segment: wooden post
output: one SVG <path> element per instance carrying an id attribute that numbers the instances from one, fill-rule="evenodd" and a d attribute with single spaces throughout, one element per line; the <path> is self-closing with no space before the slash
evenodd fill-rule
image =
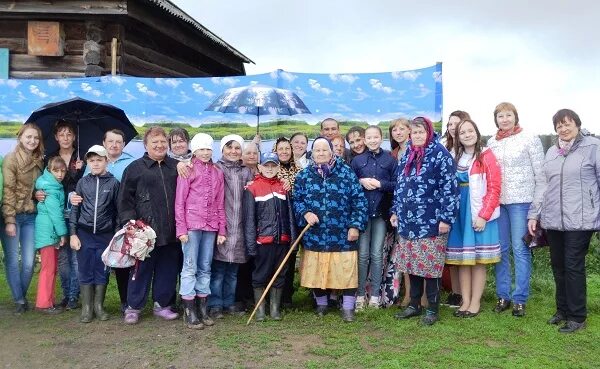
<path id="1" fill-rule="evenodd" d="M 112 38 L 111 49 L 111 75 L 116 75 L 117 63 L 117 38 Z"/>

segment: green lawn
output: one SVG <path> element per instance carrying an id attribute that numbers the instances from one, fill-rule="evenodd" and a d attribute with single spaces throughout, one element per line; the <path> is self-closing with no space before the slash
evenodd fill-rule
<path id="1" fill-rule="evenodd" d="M 296 309 L 285 314 L 284 321 L 245 325 L 246 318 L 227 317 L 209 329 L 194 331 L 183 328 L 181 321 L 169 322 L 155 321 L 148 307 L 140 324 L 134 327 L 123 326 L 117 316 L 118 306 L 116 289 L 111 279 L 108 309 L 116 315 L 108 322 L 95 322 L 85 325 L 77 322 L 78 312 L 67 312 L 59 316 L 49 317 L 33 312 L 14 318 L 4 274 L 0 273 L 0 344 L 3 349 L 0 362 L 7 367 L 86 367 L 177 368 L 199 367 L 214 368 L 526 368 L 598 368 L 600 353 L 600 279 L 598 264 L 598 246 L 596 242 L 588 257 L 588 328 L 573 335 L 559 334 L 555 326 L 546 325 L 546 321 L 554 311 L 553 288 L 547 250 L 539 250 L 535 252 L 532 296 L 527 307 L 527 316 L 520 319 L 512 317 L 509 312 L 500 315 L 490 312 L 495 302 L 492 272 L 485 292 L 481 315 L 472 319 L 453 318 L 450 308 L 442 307 L 440 322 L 431 327 L 421 327 L 417 320 L 397 321 L 392 318 L 397 309 L 368 310 L 358 314 L 356 323 L 344 324 L 336 311 L 319 320 L 312 312 L 307 291 L 301 290 L 295 297 Z M 30 290 L 30 301 L 34 301 L 35 279 Z"/>

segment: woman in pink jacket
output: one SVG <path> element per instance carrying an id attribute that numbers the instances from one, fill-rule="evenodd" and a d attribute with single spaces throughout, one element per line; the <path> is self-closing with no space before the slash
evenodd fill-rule
<path id="1" fill-rule="evenodd" d="M 462 294 L 462 303 L 459 309 L 453 314 L 457 317 L 474 317 L 478 315 L 480 310 L 480 300 L 486 283 L 486 265 L 496 263 L 500 260 L 499 234 L 497 221 L 500 211 L 499 206 L 501 182 L 501 171 L 492 150 L 481 148 L 481 136 L 475 123 L 468 118 L 459 123 L 456 129 L 456 139 L 454 149 L 456 154 L 457 170 L 456 174 L 460 189 L 460 212 L 456 222 L 452 226 L 447 245 L 446 264 L 458 265 L 460 289 Z"/>
<path id="2" fill-rule="evenodd" d="M 224 200 L 224 173 L 211 162 L 213 140 L 211 136 L 203 133 L 199 133 L 192 138 L 190 146 L 193 156 L 191 162 L 193 166 L 190 176 L 186 178 L 178 177 L 175 204 L 176 234 L 182 243 L 184 261 L 181 273 L 180 293 L 184 307 L 184 323 L 188 328 L 201 329 L 205 326 L 211 326 L 215 322 L 207 315 L 207 298 L 210 293 L 210 287 L 211 267 L 215 238 L 218 244 L 224 243 L 226 234 Z"/>

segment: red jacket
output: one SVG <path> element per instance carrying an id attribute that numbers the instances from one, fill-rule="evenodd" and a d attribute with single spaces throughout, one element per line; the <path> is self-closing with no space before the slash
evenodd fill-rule
<path id="1" fill-rule="evenodd" d="M 488 221 L 498 218 L 500 212 L 499 207 L 501 184 L 501 170 L 491 149 L 484 149 L 480 155 L 480 161 L 473 161 L 469 170 L 469 181 L 470 201 L 472 216 L 473 220 L 478 216 Z"/>
<path id="2" fill-rule="evenodd" d="M 284 189 L 282 181 L 276 177 L 269 179 L 259 174 L 254 179 L 246 188 L 243 199 L 244 219 L 244 230 L 247 253 L 251 256 L 255 255 L 257 245 L 262 244 L 283 244 L 288 245 L 296 237 L 296 228 L 293 216 L 291 200 Z"/>

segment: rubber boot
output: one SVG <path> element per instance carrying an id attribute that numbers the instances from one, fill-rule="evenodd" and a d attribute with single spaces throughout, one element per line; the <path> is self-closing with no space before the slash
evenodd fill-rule
<path id="1" fill-rule="evenodd" d="M 98 320 L 105 321 L 109 319 L 109 315 L 104 309 L 104 303 L 106 294 L 106 290 L 107 286 L 105 285 L 95 285 L 94 304 L 94 312 Z"/>
<path id="2" fill-rule="evenodd" d="M 265 320 L 265 304 L 264 299 L 261 304 L 258 307 L 255 316 L 256 321 L 257 321 L 261 322 Z M 263 288 L 255 288 L 253 289 L 254 293 L 254 297 L 255 305 L 259 301 L 265 289 Z"/>
<path id="3" fill-rule="evenodd" d="M 204 325 L 200 321 L 196 313 L 196 308 L 194 300 L 190 300 L 182 299 L 182 303 L 184 310 L 183 318 L 184 324 L 187 328 L 194 329 L 203 329 Z"/>
<path id="4" fill-rule="evenodd" d="M 215 324 L 214 323 L 213 319 L 209 316 L 208 311 L 207 305 L 208 297 L 198 297 L 198 295 L 195 299 L 197 311 L 197 315 L 200 321 L 206 326 L 212 326 Z"/>
<path id="5" fill-rule="evenodd" d="M 92 321 L 94 312 L 93 310 L 94 292 L 94 285 L 81 285 L 80 289 L 82 308 L 80 322 L 84 323 L 88 323 Z"/>
<path id="6" fill-rule="evenodd" d="M 421 322 L 423 325 L 427 325 L 429 326 L 435 324 L 439 319 L 439 304 L 437 303 L 429 303 L 429 305 L 425 310 L 425 315 L 422 317 Z"/>
<path id="7" fill-rule="evenodd" d="M 282 293 L 283 289 L 281 288 L 272 288 L 270 292 L 270 317 L 274 320 L 280 320 L 282 319 L 280 311 L 280 306 Z"/>

